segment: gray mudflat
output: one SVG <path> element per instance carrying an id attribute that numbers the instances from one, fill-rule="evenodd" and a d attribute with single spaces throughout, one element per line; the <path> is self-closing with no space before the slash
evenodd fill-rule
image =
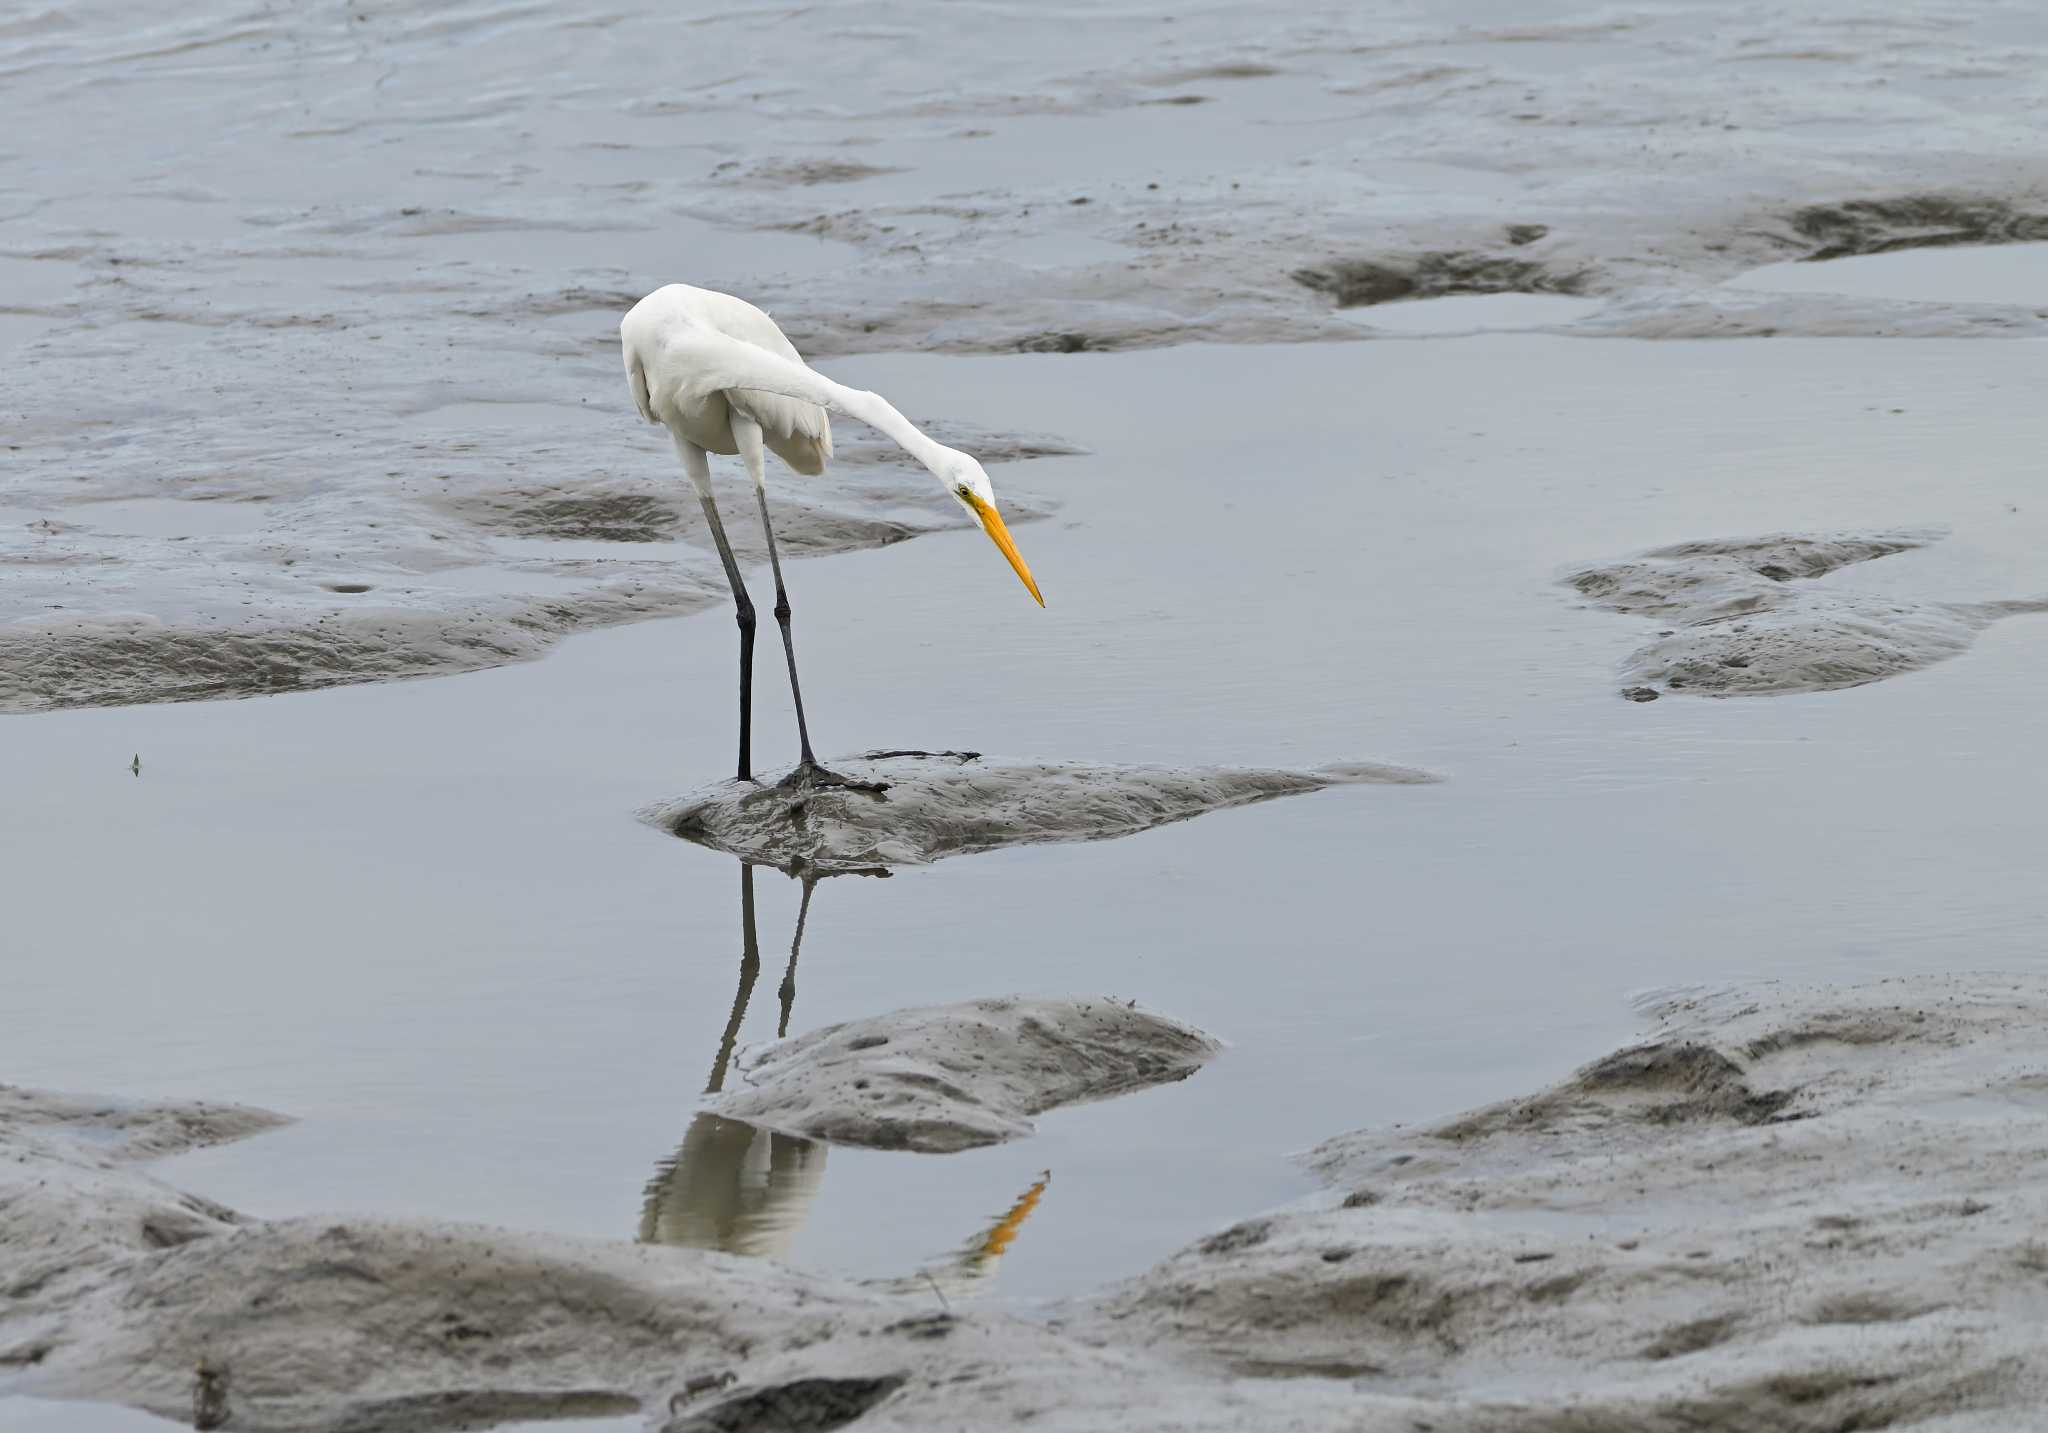
<path id="1" fill-rule="evenodd" d="M 1009 997 L 906 1010 L 827 1027 L 770 1047 L 741 1070 L 739 1085 L 709 1106 L 720 1115 L 836 1143 L 933 1153 L 957 1151 L 1029 1135 L 1034 1115 L 1061 1105 L 1109 1096 L 1189 1076 L 1222 1048 L 1213 1038 L 1194 1028 L 1114 1000 L 1032 999 Z"/>
<path id="2" fill-rule="evenodd" d="M 2048 1019 L 2048 979 L 1954 975 L 1842 987 L 1770 985 L 1656 998 L 1654 1034 L 1542 1092 L 1426 1127 L 1361 1132 L 1329 1141 L 1307 1158 L 1331 1194 L 1224 1229 L 1048 1325 L 797 1273 L 758 1259 L 431 1223 L 318 1219 L 266 1224 L 195 1203 L 137 1169 L 134 1155 L 179 1146 L 178 1127 L 204 1140 L 262 1127 L 275 1117 L 208 1106 L 80 1119 L 83 1103 L 10 1093 L 16 1116 L 0 1120 L 0 1363 L 22 1395 L 112 1400 L 182 1419 L 205 1378 L 223 1390 L 236 1429 L 451 1429 L 494 1420 L 630 1412 L 685 1429 L 822 1426 L 859 1414 L 863 1427 L 1241 1428 L 1458 1433 L 1890 1428 L 1997 1433 L 2028 1425 L 2048 1394 L 2043 1345 L 2048 1087 L 2038 1056 Z"/>
<path id="3" fill-rule="evenodd" d="M 1849 988 L 1779 985 L 1664 996 L 1648 1004 L 1656 1032 L 1545 1091 L 1428 1127 L 1358 1132 L 1324 1144 L 1306 1162 L 1338 1191 L 1323 1207 L 1266 1215 L 1207 1238 L 1122 1289 L 1105 1304 L 1113 1327 L 1162 1345 L 1202 1347 L 1218 1365 L 1271 1376 L 1322 1375 L 1428 1398 L 1437 1430 L 1934 1428 L 1991 1430 L 2028 1425 L 2048 1393 L 2048 1363 L 2037 1337 L 2048 1257 L 2040 1236 L 2048 1200 L 2036 1173 L 2048 1146 L 2048 1083 L 2039 1060 L 2048 984 L 2037 977 L 1912 977 Z M 1509 1387 L 1479 1406 L 1459 1390 Z"/>
<path id="4" fill-rule="evenodd" d="M 852 780 L 886 782 L 886 792 L 725 782 L 641 811 L 642 819 L 689 840 L 784 870 L 844 871 L 926 863 L 948 856 L 1015 845 L 1114 838 L 1221 809 L 1343 784 L 1421 784 L 1438 778 L 1408 767 L 1350 763 L 1311 770 L 1123 765 L 1061 761 L 1007 761 L 966 753 L 872 753 L 833 762 L 830 767 Z"/>
<path id="5" fill-rule="evenodd" d="M 493 533 L 643 535 L 689 524 L 668 443 L 630 422 L 610 329 L 655 278 L 689 277 L 762 301 L 813 358 L 899 349 L 1001 353 L 1357 337 L 1355 316 L 1411 299 L 1509 292 L 1611 296 L 1614 312 L 1577 330 L 1620 333 L 2040 334 L 2038 302 L 1936 305 L 1718 290 L 1720 280 L 1775 261 L 2048 237 L 2031 103 L 1985 104 L 1984 94 L 2026 94 L 2043 52 L 2025 29 L 1947 25 L 1937 50 L 1921 44 L 1928 25 L 1971 9 L 1941 0 L 1846 31 L 1826 13 L 1776 13 L 1735 34 L 1705 0 L 1656 0 L 1619 22 L 1566 14 L 1499 24 L 1459 9 L 1399 16 L 1314 0 L 1280 30 L 1257 7 L 1200 14 L 1146 0 L 1118 8 L 1116 44 L 1083 64 L 1030 14 L 933 17 L 921 6 L 877 0 L 878 25 L 916 26 L 927 63 L 912 77 L 866 61 L 830 26 L 763 47 L 745 26 L 705 28 L 693 52 L 729 89 L 672 98 L 660 5 L 566 3 L 537 41 L 490 6 L 362 46 L 313 15 L 204 0 L 181 9 L 163 53 L 238 35 L 230 94 L 204 69 L 157 75 L 160 46 L 131 44 L 142 5 L 95 10 L 51 42 L 40 17 L 0 33 L 6 129 L 55 126 L 74 138 L 61 154 L 26 154 L 6 196 L 0 335 L 15 361 L 0 502 L 23 516 L 0 524 L 0 710 L 245 694 L 475 667 L 530 656 L 564 631 L 689 609 L 717 572 L 585 568 L 494 548 Z M 898 505 L 861 502 L 790 535 L 792 551 L 851 526 L 865 543 L 959 517 L 926 477 L 911 476 Z M 790 70 L 830 77 L 835 120 L 864 141 L 860 159 L 819 151 L 814 115 L 759 102 Z M 746 138 L 729 159 L 676 166 L 662 137 L 679 112 Z M 372 131 L 405 148 L 430 193 L 396 192 L 360 151 Z M 148 138 L 206 114 L 210 146 L 167 178 Z M 82 495 L 203 510 L 139 531 Z M 630 99 L 599 121 L 580 98 L 591 73 Z M 480 68 L 502 80 L 493 96 L 442 105 Z M 1591 79 L 1583 95 L 1553 89 L 1560 55 Z M 431 100 L 394 106 L 386 79 L 401 72 Z M 97 85 L 134 83 L 118 114 L 90 102 Z M 1047 123 L 1085 139 L 1050 166 Z M 290 132 L 247 118 L 290 110 Z"/>
<path id="6" fill-rule="evenodd" d="M 65 480 L 9 483 L 0 517 L 0 597 L 19 618 L 0 625 L 0 713 L 255 695 L 482 668 L 538 657 L 566 634 L 730 603 L 729 589 L 689 485 L 656 453 L 622 471 L 553 473 L 540 463 L 511 482 L 496 474 L 367 471 L 345 496 L 317 474 L 253 468 L 219 476 L 198 491 L 169 488 L 142 474 L 111 473 L 106 481 L 125 500 L 79 502 Z M 867 443 L 853 443 L 848 466 L 819 481 L 775 475 L 771 499 L 780 549 L 788 555 L 828 554 L 883 546 L 954 525 L 959 515 L 928 474 Z M 983 443 L 990 462 L 1075 451 L 1055 440 L 937 426 L 940 432 Z M 758 522 L 736 517 L 732 500 L 746 491 L 721 483 L 733 546 L 748 559 L 766 556 Z M 1004 502 L 1013 523 L 1045 515 L 1047 506 L 1013 495 Z"/>
<path id="7" fill-rule="evenodd" d="M 288 1122 L 284 1117 L 248 1107 L 224 1104 L 149 1102 L 81 1096 L 0 1086 L 0 1288 L 13 1297 L 0 1318 L 0 1375 L 12 1366 L 38 1363 L 59 1311 L 75 1297 L 100 1285 L 110 1270 L 148 1251 L 173 1248 L 236 1228 L 242 1217 L 226 1208 L 160 1183 L 137 1167 L 146 1160 L 244 1137 Z"/>
<path id="8" fill-rule="evenodd" d="M 1819 691 L 1861 685 L 1923 668 L 1963 652 L 1994 619 L 2017 612 L 2048 611 L 2048 601 L 1926 602 L 1870 595 L 1816 582 L 1842 567 L 1925 546 L 1939 535 L 1925 532 L 1836 536 L 1786 535 L 1683 543 L 1655 550 L 1638 559 L 1588 568 L 1573 573 L 1566 582 L 1599 607 L 1670 624 L 1669 632 L 1630 655 L 1623 665 L 1624 694 L 1643 701 L 1665 692 L 1726 696 Z"/>

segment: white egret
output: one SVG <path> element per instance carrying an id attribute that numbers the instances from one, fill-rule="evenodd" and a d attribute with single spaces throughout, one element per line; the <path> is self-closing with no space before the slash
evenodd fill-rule
<path id="1" fill-rule="evenodd" d="M 620 326 L 624 363 L 635 405 L 643 419 L 666 425 L 699 498 L 733 593 L 740 636 L 740 694 L 739 779 L 750 782 L 751 677 L 755 614 L 712 496 L 707 453 L 740 455 L 754 484 L 776 589 L 775 615 L 780 626 L 799 729 L 801 759 L 789 782 L 858 786 L 818 766 L 809 737 L 793 651 L 791 614 L 764 491 L 764 446 L 800 475 L 820 475 L 833 451 L 827 411 L 852 417 L 880 431 L 925 466 L 994 542 L 1041 607 L 1044 599 L 996 508 L 991 482 L 976 458 L 932 440 L 877 394 L 845 387 L 812 370 L 766 312 L 732 295 L 673 283 L 648 294 L 627 313 Z"/>

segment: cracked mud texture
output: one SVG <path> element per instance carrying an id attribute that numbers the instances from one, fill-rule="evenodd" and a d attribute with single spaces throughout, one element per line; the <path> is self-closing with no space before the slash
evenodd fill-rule
<path id="1" fill-rule="evenodd" d="M 1344 1134 L 1305 1156 L 1327 1192 L 1207 1235 L 1137 1279 L 1064 1305 L 1051 1325 L 974 1307 L 936 1315 L 923 1301 L 723 1255 L 434 1223 L 336 1218 L 263 1223 L 195 1202 L 140 1169 L 139 1158 L 263 1128 L 276 1118 L 227 1106 L 149 1106 L 7 1091 L 0 1166 L 0 1364 L 20 1394 L 109 1400 L 183 1418 L 203 1376 L 224 1387 L 234 1428 L 458 1429 L 478 1419 L 640 1410 L 651 1426 L 692 1429 L 859 1425 L 900 1430 L 1035 1423 L 1083 1430 L 1284 1428 L 1366 1432 L 1741 1433 L 1879 1428 L 1998 1433 L 2025 1426 L 2048 1394 L 2038 1327 L 2048 1308 L 2048 1201 L 2036 1173 L 2048 1150 L 2048 1083 L 2040 1064 L 2048 981 L 1956 974 L 1835 986 L 1773 983 L 1651 996 L 1646 1037 L 1535 1094 L 1432 1124 Z M 151 1215 L 181 1221 L 175 1243 L 149 1236 Z"/>
<path id="2" fill-rule="evenodd" d="M 1199 1030 L 1120 1001 L 1008 997 L 905 1010 L 834 1025 L 768 1047 L 750 1062 L 743 1057 L 734 1086 L 707 1106 L 719 1115 L 834 1143 L 929 1153 L 955 1152 L 1030 1135 L 1034 1115 L 1069 1103 L 1099 1099 L 1188 1077 L 1221 1050 L 1219 1043 Z"/>
<path id="3" fill-rule="evenodd" d="M 1633 652 L 1623 663 L 1622 695 L 1641 702 L 1663 693 L 1727 696 L 1813 692 L 1861 685 L 1923 668 L 1965 651 L 1983 629 L 2002 616 L 2048 611 L 2048 598 L 1982 602 L 1930 602 L 1886 597 L 1820 581 L 1839 569 L 1926 546 L 1940 534 L 1920 532 L 1855 536 L 1784 535 L 1681 543 L 1647 552 L 1640 559 L 1581 569 L 1565 582 L 1599 608 L 1671 624 L 1656 641 Z"/>
<path id="4" fill-rule="evenodd" d="M 796 871 L 835 872 L 882 869 L 1014 845 L 1116 838 L 1217 810 L 1349 784 L 1423 784 L 1438 778 L 1411 768 L 1360 763 L 1309 770 L 1121 765 L 1054 760 L 1010 761 L 967 753 L 873 753 L 827 763 L 847 779 L 887 783 L 884 792 L 724 782 L 641 811 L 641 818 L 671 833 L 755 863 Z"/>

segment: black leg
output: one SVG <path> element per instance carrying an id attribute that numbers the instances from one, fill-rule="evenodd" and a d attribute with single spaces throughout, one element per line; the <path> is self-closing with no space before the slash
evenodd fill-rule
<path id="1" fill-rule="evenodd" d="M 781 1007 L 778 1038 L 786 1038 L 796 990 L 795 972 L 812 896 L 818 878 L 813 875 L 802 877 L 802 890 L 798 917 L 788 965 L 778 992 Z"/>
<path id="2" fill-rule="evenodd" d="M 762 504 L 764 530 L 770 533 L 768 543 L 776 591 L 776 602 L 773 610 L 781 633 L 800 737 L 800 764 L 813 769 L 817 764 L 807 731 L 807 723 L 793 651 L 793 637 L 791 627 L 791 609 L 776 557 L 772 531 L 768 526 L 765 498 Z"/>
<path id="3" fill-rule="evenodd" d="M 736 615 L 740 639 L 739 716 L 739 738 L 737 768 L 737 779 L 743 782 L 752 782 L 750 748 L 752 695 L 751 690 L 753 653 L 756 630 L 756 615 L 750 599 L 743 586 L 735 585 Z"/>
<path id="4" fill-rule="evenodd" d="M 737 774 L 739 781 L 752 782 L 750 745 L 752 696 L 751 687 L 756 614 L 722 524 L 710 486 L 708 460 L 703 450 L 678 439 L 677 445 L 697 492 L 733 595 L 740 642 L 739 723 Z"/>
<path id="5" fill-rule="evenodd" d="M 743 936 L 743 951 L 740 969 L 740 981 L 727 1025 L 723 1033 L 705 1093 L 712 1094 L 721 1091 L 760 966 L 754 900 L 753 867 L 743 861 L 740 865 Z"/>
<path id="6" fill-rule="evenodd" d="M 850 780 L 821 766 L 816 759 L 807 728 L 807 719 L 794 655 L 790 603 L 780 570 L 778 549 L 773 530 L 766 495 L 759 425 L 735 417 L 734 429 L 740 451 L 754 482 L 776 593 L 774 613 L 780 628 L 800 738 L 800 762 L 783 784 L 793 786 L 827 786 L 877 793 L 887 790 L 887 783 Z"/>

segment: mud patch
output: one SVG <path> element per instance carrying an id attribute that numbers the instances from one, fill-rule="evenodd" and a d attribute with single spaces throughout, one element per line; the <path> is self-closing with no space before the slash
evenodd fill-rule
<path id="1" fill-rule="evenodd" d="M 1813 246 L 1805 259 L 1819 261 L 1913 248 L 2003 244 L 2048 240 L 2048 210 L 2027 210 L 2003 198 L 1926 194 L 1891 198 L 1860 199 L 1811 205 L 1794 211 L 1787 219 L 1797 236 Z"/>
<path id="2" fill-rule="evenodd" d="M 904 1385 L 905 1374 L 861 1378 L 808 1378 L 743 1393 L 697 1412 L 671 1420 L 663 1433 L 825 1433 L 856 1421 Z"/>
<path id="3" fill-rule="evenodd" d="M 1103 1299 L 1104 1330 L 1164 1348 L 1201 1349 L 1214 1366 L 1251 1374 L 1349 1363 L 1414 1397 L 1406 1427 L 1478 1430 L 1881 1428 L 1935 1423 L 1991 1433 L 2032 1403 L 2048 1367 L 2031 1341 L 2039 1279 L 2034 1223 L 2048 1208 L 2033 1172 L 2048 1139 L 2036 1112 L 1991 1102 L 1959 1118 L 1960 1106 L 2037 1068 L 2038 1031 L 2048 1020 L 2048 982 L 2032 977 L 1903 978 L 1848 989 L 1769 984 L 1657 997 L 1645 1009 L 1657 1027 L 1644 1042 L 1592 1063 L 1554 1088 L 1422 1130 L 1364 1131 L 1328 1142 L 1307 1157 L 1312 1170 L 1340 1190 L 1368 1181 L 1377 1197 L 1361 1211 L 1346 1200 L 1291 1206 L 1201 1241 Z M 1562 1392 L 1487 1404 L 1459 1392 L 1506 1369 Z M 1757 1092 L 1796 1087 L 1800 1119 L 1787 1121 L 1757 1103 Z M 1856 1207 L 1849 1230 L 1816 1229 L 1815 1208 Z M 1800 1040 L 1816 1028 L 1867 1031 L 1863 1041 Z"/>
<path id="4" fill-rule="evenodd" d="M 1723 1314 L 1688 1321 L 1663 1331 L 1642 1348 L 1641 1357 L 1650 1360 L 1661 1360 L 1685 1356 L 1726 1343 L 1739 1330 L 1741 1319 L 1737 1315 Z"/>
<path id="5" fill-rule="evenodd" d="M 1218 1042 L 1198 1030 L 1119 1001 L 1010 998 L 907 1010 L 828 1027 L 765 1049 L 754 1062 L 741 1064 L 739 1087 L 709 1105 L 717 1115 L 834 1143 L 945 1154 L 1021 1137 L 1033 1131 L 1032 1116 L 1053 1108 L 1187 1078 L 1220 1050 Z"/>
<path id="6" fill-rule="evenodd" d="M 481 473 L 441 474 L 420 490 L 399 471 L 343 497 L 290 484 L 264 501 L 259 531 L 207 533 L 202 517 L 219 502 L 166 500 L 154 524 L 174 534 L 185 524 L 197 537 L 107 532 L 51 520 L 0 528 L 0 587 L 24 614 L 0 625 L 0 713 L 260 695 L 483 668 L 538 657 L 567 634 L 724 604 L 731 600 L 698 503 L 656 459 L 643 477 L 585 473 L 559 483 L 508 481 Z M 958 506 L 923 470 L 890 461 L 877 444 L 855 441 L 849 464 L 825 480 L 770 479 L 771 500 L 781 552 L 795 557 L 870 549 L 960 525 Z M 992 461 L 1016 461 L 1077 450 L 1051 437 L 959 430 L 990 441 Z M 567 559 L 502 551 L 500 538 L 619 543 L 618 555 L 582 551 Z M 759 522 L 733 518 L 731 485 L 722 484 L 733 547 L 750 561 L 766 558 Z M 1004 511 L 1014 524 L 1045 516 L 1050 504 L 1006 493 Z M 651 560 L 633 544 L 682 543 Z M 50 514 L 72 514 L 80 505 L 52 500 Z M 255 481 L 223 478 L 214 484 L 243 490 Z"/>
<path id="7" fill-rule="evenodd" d="M 718 183 L 775 189 L 849 183 L 901 172 L 900 166 L 867 164 L 857 161 L 833 159 L 766 159 L 746 166 L 736 161 L 722 164 L 713 170 L 713 177 Z"/>
<path id="8" fill-rule="evenodd" d="M 1764 1123 L 1778 1116 L 1793 1097 L 1789 1090 L 1753 1090 L 1737 1062 L 1710 1046 L 1682 1041 L 1655 1042 L 1617 1052 L 1582 1069 L 1570 1080 L 1537 1097 L 1492 1107 L 1435 1127 L 1429 1132 L 1434 1138 L 1454 1142 L 1486 1138 L 1510 1129 L 1548 1133 L 1569 1123 L 1583 1127 L 1589 1121 L 1628 1120 L 1654 1124 L 1673 1124 L 1704 1120 L 1729 1120 L 1745 1124 Z"/>
<path id="9" fill-rule="evenodd" d="M 514 1421 L 533 1422 L 630 1416 L 641 1410 L 638 1398 L 601 1391 L 537 1392 L 490 1390 L 451 1390 L 406 1396 L 370 1403 L 351 1411 L 327 1426 L 334 1433 L 439 1433 L 443 1430 L 483 1429 Z"/>
<path id="10" fill-rule="evenodd" d="M 442 589 L 411 597 L 394 595 L 361 612 L 310 616 L 299 622 L 246 620 L 232 627 L 182 626 L 138 615 L 32 621 L 0 628 L 0 712 L 26 712 L 95 706 L 256 696 L 483 668 L 538 657 L 566 633 L 710 605 L 717 595 L 701 586 L 628 583 L 613 588 L 600 583 L 553 601 L 463 601 L 463 595 Z"/>
<path id="11" fill-rule="evenodd" d="M 1215 1433 L 1240 1427 L 1248 1405 L 1222 1381 L 1164 1360 L 1104 1349 L 1002 1313 L 930 1312 L 928 1281 L 910 1288 L 917 1304 L 756 1260 L 444 1224 L 322 1219 L 267 1224 L 238 1217 L 215 1233 L 157 1250 L 124 1237 L 121 1215 L 181 1196 L 124 1161 L 109 1162 L 84 1139 L 0 1129 L 0 1359 L 12 1392 L 36 1398 L 115 1401 L 180 1422 L 282 1433 L 313 1429 L 439 1433 L 506 1421 L 608 1416 L 667 1407 L 675 1429 L 831 1429 L 893 1407 L 895 1427 L 974 1427 L 1039 1418 L 1045 1426 L 1128 1425 L 1135 1409 L 1158 1409 L 1163 1425 Z M 70 1103 L 14 1091 L 12 1105 L 43 1104 L 82 1135 Z M 1012 1232 L 1042 1180 L 983 1244 Z M 1284 1410 L 1254 1395 L 1252 1420 L 1267 1425 Z M 217 1107 L 194 1107 L 201 1128 L 225 1130 Z M 152 1106 L 151 1125 L 177 1107 Z"/>
<path id="12" fill-rule="evenodd" d="M 1649 1037 L 1508 1110 L 1548 1108 L 1546 1119 L 1466 1117 L 1433 1130 L 1368 1130 L 1326 1142 L 1308 1163 L 1341 1190 L 1371 1184 L 1373 1200 L 1310 1199 L 1213 1234 L 1118 1289 L 1067 1304 L 1056 1327 L 984 1309 L 931 1310 L 922 1283 L 867 1290 L 753 1260 L 451 1225 L 328 1219 L 265 1224 L 231 1215 L 169 1247 L 153 1247 L 129 1220 L 186 1199 L 95 1142 L 95 1129 L 180 1129 L 177 1110 L 8 1094 L 34 1116 L 0 1129 L 0 1361 L 22 1395 L 116 1400 L 172 1417 L 229 1413 L 236 1428 L 454 1428 L 476 1418 L 668 1407 L 676 1428 L 828 1427 L 861 1416 L 895 1428 L 1037 1425 L 1192 1430 L 1432 1428 L 1447 1433 L 1884 1428 L 1932 1424 L 1969 1433 L 2025 1427 L 2048 1376 L 2037 1332 L 2048 1132 L 2036 1109 L 1982 1096 L 2037 1081 L 2048 980 L 1960 975 L 1836 987 L 1764 985 L 1660 995 L 1645 1005 Z M 1741 1092 L 1796 1087 L 1802 1120 L 1752 1120 Z M 998 1244 L 1036 1200 L 1041 1179 L 976 1247 Z M 209 1107 L 189 1128 L 225 1136 L 248 1123 Z M 842 1027 L 849 1059 L 888 1048 Z M 1467 1391 L 1498 1386 L 1509 1368 L 1523 1390 L 1510 1400 Z M 1868 1031 L 1862 1041 L 1797 1038 L 1820 1029 Z"/>
<path id="13" fill-rule="evenodd" d="M 1366 306 L 1406 299 L 1509 293 L 1576 295 L 1584 292 L 1589 276 L 1578 270 L 1556 271 L 1540 261 L 1473 251 L 1453 251 L 1341 261 L 1295 270 L 1292 276 L 1297 283 L 1330 297 L 1338 308 Z M 1510 240 L 1520 246 L 1533 239 Z"/>
<path id="14" fill-rule="evenodd" d="M 883 792 L 726 782 L 641 811 L 641 819 L 688 840 L 791 872 L 859 870 L 928 863 L 945 857 L 1021 844 L 1111 839 L 1213 811 L 1345 784 L 1422 784 L 1437 779 L 1411 768 L 1356 763 L 1313 770 L 1128 766 L 1060 761 L 1003 761 L 969 753 L 884 753 L 832 761 L 831 767 L 851 779 L 887 784 Z"/>
<path id="15" fill-rule="evenodd" d="M 148 1160 L 245 1138 L 290 1122 L 287 1117 L 247 1106 L 204 1102 L 153 1102 L 75 1095 L 0 1085 L 0 1140 L 63 1138 L 109 1159 Z"/>
<path id="16" fill-rule="evenodd" d="M 1927 1303 L 1908 1294 L 1876 1291 L 1835 1294 L 1815 1305 L 1806 1315 L 1806 1322 L 1825 1325 L 1856 1325 L 1899 1322 L 1919 1317 L 1932 1310 Z"/>
<path id="17" fill-rule="evenodd" d="M 1981 630 L 2005 614 L 2048 610 L 2048 601 L 1945 603 L 1886 598 L 1812 583 L 1840 568 L 1927 545 L 1937 534 L 1907 533 L 1853 537 L 1787 535 L 1684 543 L 1654 550 L 1640 559 L 1581 569 L 1564 582 L 1601 609 L 1656 619 L 1676 628 L 1624 659 L 1621 695 L 1638 703 L 1668 693 L 1723 696 L 1812 692 L 1862 685 L 1929 666 L 1966 650 Z"/>

